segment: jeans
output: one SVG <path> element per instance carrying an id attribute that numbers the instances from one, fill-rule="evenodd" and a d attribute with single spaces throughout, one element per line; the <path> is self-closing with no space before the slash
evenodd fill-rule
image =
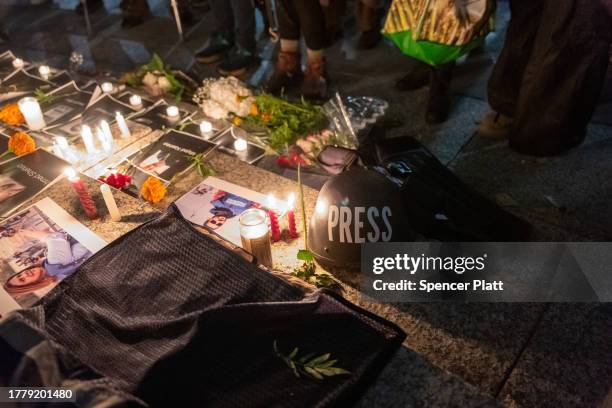
<path id="1" fill-rule="evenodd" d="M 299 40 L 302 33 L 307 47 L 312 50 L 320 50 L 324 48 L 327 43 L 327 38 L 324 11 L 318 0 L 277 0 L 279 27 L 280 35 L 282 39 L 293 40 Z"/>
<path id="2" fill-rule="evenodd" d="M 248 50 L 254 50 L 256 46 L 255 41 L 255 10 L 251 0 L 208 0 L 214 14 L 213 27 L 213 32 L 220 33 L 234 34 L 236 42 L 239 46 Z"/>

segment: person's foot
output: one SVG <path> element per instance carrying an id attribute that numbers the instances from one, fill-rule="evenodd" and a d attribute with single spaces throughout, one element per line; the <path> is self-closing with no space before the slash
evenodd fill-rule
<path id="1" fill-rule="evenodd" d="M 102 8 L 103 8 L 104 4 L 103 0 L 86 0 L 88 13 L 93 13 Z M 76 13 L 80 15 L 84 15 L 84 9 L 83 4 L 84 3 L 80 2 L 79 3 L 75 9 Z"/>
<path id="2" fill-rule="evenodd" d="M 143 16 L 130 15 L 126 15 L 122 18 L 121 27 L 127 29 L 132 28 L 141 24 L 145 22 L 146 20 L 147 19 Z"/>
<path id="3" fill-rule="evenodd" d="M 483 118 L 478 127 L 477 132 L 480 137 L 488 139 L 505 139 L 509 138 L 513 123 L 513 119 L 497 112 L 488 112 Z"/>
<path id="4" fill-rule="evenodd" d="M 218 67 L 218 72 L 223 76 L 233 76 L 238 77 L 243 75 L 256 64 L 258 60 L 253 51 L 241 47 L 237 47 L 232 50 Z"/>
<path id="5" fill-rule="evenodd" d="M 209 45 L 204 48 L 203 50 L 196 54 L 196 60 L 201 63 L 206 64 L 211 64 L 219 61 L 234 47 L 234 42 L 231 35 L 223 33 L 218 33 L 212 35 Z"/>
<path id="6" fill-rule="evenodd" d="M 275 95 L 279 95 L 285 90 L 298 85 L 303 77 L 300 65 L 300 55 L 296 52 L 286 52 L 280 51 L 278 54 L 275 69 L 271 77 L 267 82 L 265 87 L 268 92 Z"/>
<path id="7" fill-rule="evenodd" d="M 428 124 L 438 124 L 444 122 L 448 115 L 450 108 L 450 83 L 452 79 L 452 74 L 454 67 L 454 63 L 449 63 L 432 68 L 431 74 L 431 84 L 425 119 Z"/>
<path id="8" fill-rule="evenodd" d="M 430 83 L 431 75 L 431 67 L 425 64 L 420 62 L 416 62 L 411 69 L 405 76 L 398 80 L 395 84 L 395 89 L 401 91 L 410 91 L 419 89 L 426 86 Z"/>
<path id="9" fill-rule="evenodd" d="M 302 95 L 306 98 L 311 99 L 324 99 L 327 93 L 328 83 L 326 69 L 326 61 L 324 56 L 319 56 L 317 57 L 309 57 L 307 63 L 301 88 Z"/>

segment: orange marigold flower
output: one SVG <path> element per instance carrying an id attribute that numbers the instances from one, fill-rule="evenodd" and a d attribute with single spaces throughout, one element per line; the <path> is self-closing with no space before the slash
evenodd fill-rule
<path id="1" fill-rule="evenodd" d="M 17 132 L 10 137 L 8 143 L 8 149 L 16 155 L 21 156 L 33 152 L 36 148 L 36 144 L 33 138 L 24 132 Z"/>
<path id="2" fill-rule="evenodd" d="M 25 119 L 19 108 L 17 104 L 9 104 L 5 106 L 0 110 L 0 120 L 10 125 L 14 126 L 18 126 L 24 123 Z"/>
<path id="3" fill-rule="evenodd" d="M 233 124 L 236 126 L 240 126 L 242 122 L 242 119 L 239 117 L 235 117 L 233 120 Z"/>
<path id="4" fill-rule="evenodd" d="M 143 184 L 141 188 L 140 192 L 143 198 L 147 201 L 154 204 L 160 201 L 165 197 L 166 193 L 166 188 L 162 182 L 158 179 L 154 177 L 149 177 Z"/>
<path id="5" fill-rule="evenodd" d="M 257 116 L 259 112 L 256 104 L 252 104 L 250 110 L 250 114 L 253 116 Z"/>
<path id="6" fill-rule="evenodd" d="M 262 121 L 265 122 L 266 122 L 270 121 L 271 117 L 271 115 L 266 113 L 263 113 L 262 116 Z"/>

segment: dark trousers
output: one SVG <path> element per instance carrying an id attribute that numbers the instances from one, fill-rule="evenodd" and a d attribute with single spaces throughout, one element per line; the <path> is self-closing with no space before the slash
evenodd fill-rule
<path id="1" fill-rule="evenodd" d="M 214 15 L 212 31 L 217 33 L 221 32 L 235 35 L 236 43 L 241 47 L 250 50 L 255 50 L 255 35 L 256 31 L 255 15 L 255 11 L 252 0 L 208 0 Z"/>
<path id="2" fill-rule="evenodd" d="M 277 11 L 279 23 L 279 28 L 281 39 L 294 40 L 299 40 L 301 33 L 308 48 L 314 50 L 320 50 L 324 48 L 327 43 L 327 39 L 325 17 L 323 9 L 318 0 L 277 0 Z"/>
<path id="3" fill-rule="evenodd" d="M 551 155 L 558 154 L 581 143 L 586 133 L 586 127 L 596 106 L 603 84 L 608 63 L 608 53 L 612 36 L 612 21 L 599 1 L 587 0 L 510 0 L 511 17 L 504 47 L 494 68 L 488 87 L 489 103 L 495 111 L 514 118 L 514 128 L 510 137 L 510 146 L 520 152 L 536 155 Z"/>

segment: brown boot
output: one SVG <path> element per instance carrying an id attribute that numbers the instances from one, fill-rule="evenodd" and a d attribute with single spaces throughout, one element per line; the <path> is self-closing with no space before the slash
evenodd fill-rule
<path id="1" fill-rule="evenodd" d="M 306 72 L 305 72 L 301 90 L 304 97 L 311 99 L 323 99 L 326 97 L 328 84 L 326 69 L 325 65 L 326 65 L 325 57 L 321 56 L 319 57 L 309 57 L 307 63 Z"/>
<path id="2" fill-rule="evenodd" d="M 270 94 L 278 95 L 283 92 L 283 90 L 293 86 L 297 86 L 300 82 L 302 78 L 302 74 L 300 64 L 300 57 L 299 53 L 291 52 L 286 52 L 280 51 L 278 54 L 275 69 L 272 75 L 268 81 L 265 87 Z"/>

